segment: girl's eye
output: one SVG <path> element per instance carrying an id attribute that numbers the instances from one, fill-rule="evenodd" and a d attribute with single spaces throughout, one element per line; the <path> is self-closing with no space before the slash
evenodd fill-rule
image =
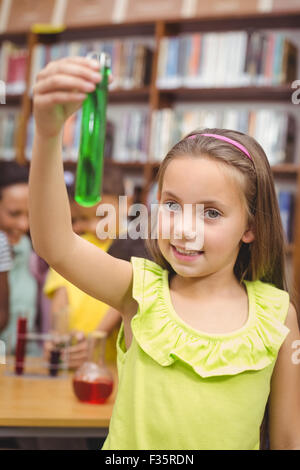
<path id="1" fill-rule="evenodd" d="M 168 201 L 170 202 L 165 202 L 164 204 L 167 208 L 168 210 L 173 212 L 180 211 L 181 209 L 181 207 L 179 203 L 174 203 L 176 202 Z"/>
<path id="2" fill-rule="evenodd" d="M 20 212 L 10 212 L 10 214 L 9 215 L 14 218 L 18 217 L 20 214 Z"/>
<path id="3" fill-rule="evenodd" d="M 218 211 L 211 209 L 210 209 L 206 211 L 206 214 L 211 213 L 214 215 L 211 217 L 209 217 L 210 220 L 219 218 L 217 217 L 221 215 Z"/>

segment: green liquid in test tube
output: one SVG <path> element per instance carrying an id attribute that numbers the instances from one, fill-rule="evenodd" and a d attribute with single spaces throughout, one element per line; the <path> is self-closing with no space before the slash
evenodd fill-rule
<path id="1" fill-rule="evenodd" d="M 88 55 L 91 59 L 96 55 L 99 59 L 102 78 L 101 82 L 96 84 L 95 90 L 87 95 L 82 107 L 81 133 L 78 162 L 76 174 L 75 199 L 78 204 L 88 207 L 97 204 L 101 199 L 102 182 L 104 158 L 104 150 L 106 130 L 106 113 L 108 90 L 108 79 L 111 72 L 111 63 L 110 56 L 105 53 L 98 54 L 94 53 Z"/>

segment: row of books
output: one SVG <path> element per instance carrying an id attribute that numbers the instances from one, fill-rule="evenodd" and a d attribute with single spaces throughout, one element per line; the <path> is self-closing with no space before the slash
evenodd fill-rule
<path id="1" fill-rule="evenodd" d="M 234 129 L 251 135 L 263 146 L 271 165 L 289 161 L 293 161 L 295 131 L 293 118 L 287 114 L 268 109 L 255 111 L 237 109 L 215 110 L 180 110 L 164 109 L 154 113 L 151 124 L 150 157 L 153 161 L 160 161 L 166 154 L 172 145 L 193 129 L 209 127 L 217 127 Z M 143 162 L 147 160 L 149 117 L 148 111 L 144 108 L 131 111 L 125 109 L 121 113 L 118 107 L 111 107 L 108 113 L 108 117 L 105 156 L 120 162 Z M 0 113 L 0 126 L 1 158 L 10 159 L 15 157 L 14 145 L 18 119 L 18 114 L 14 112 Z M 79 145 L 81 116 L 80 111 L 68 120 L 64 127 L 63 154 L 65 160 L 73 161 L 77 160 Z M 32 148 L 34 125 L 32 117 L 28 125 L 26 152 L 26 158 L 30 161 Z"/>
<path id="2" fill-rule="evenodd" d="M 111 58 L 111 63 L 114 80 L 111 85 L 111 89 L 119 88 L 128 89 L 139 88 L 149 84 L 151 77 L 151 69 L 153 49 L 153 42 L 151 38 L 140 37 L 142 38 L 128 38 L 121 40 L 97 40 L 62 42 L 49 45 L 43 44 L 38 44 L 34 47 L 30 78 L 30 88 L 31 90 L 38 73 L 49 62 L 63 57 L 80 56 L 84 57 L 88 54 L 94 52 L 98 54 L 102 52 L 108 53 Z"/>
<path id="3" fill-rule="evenodd" d="M 158 88 L 199 87 L 225 87 L 263 85 L 277 85 L 289 83 L 296 79 L 297 71 L 297 47 L 280 32 L 270 32 L 256 31 L 252 32 L 238 31 L 237 32 L 184 34 L 174 37 L 166 37 L 161 39 L 159 49 L 159 56 L 157 82 Z"/>
<path id="4" fill-rule="evenodd" d="M 158 88 L 199 87 L 207 87 L 261 85 L 278 85 L 291 82 L 296 79 L 297 69 L 297 48 L 282 33 L 262 32 L 240 32 L 183 34 L 175 37 L 163 37 L 160 42 L 157 81 Z M 38 44 L 34 47 L 30 77 L 30 89 L 32 89 L 37 73 L 49 62 L 62 57 L 77 56 L 85 56 L 92 51 L 109 53 L 112 59 L 112 70 L 114 78 L 111 89 L 121 88 L 128 89 L 144 87 L 150 83 L 153 51 L 153 38 L 142 37 L 111 40 L 77 41 L 55 43 L 50 45 Z M 25 81 L 28 56 L 28 50 L 9 41 L 3 41 L 0 51 L 0 79 L 6 83 L 6 94 L 23 94 L 26 85 Z"/>
<path id="5" fill-rule="evenodd" d="M 121 110 L 119 106 L 108 108 L 107 117 L 106 139 L 104 157 L 120 162 L 146 162 L 147 158 L 149 119 L 149 113 L 146 107 L 131 109 L 126 107 Z M 81 122 L 81 110 L 71 116 L 65 123 L 63 137 L 63 160 L 77 162 L 80 144 Z M 29 161 L 31 158 L 34 130 L 34 121 L 32 116 L 28 122 L 27 135 L 27 141 L 25 155 Z"/>
<path id="6" fill-rule="evenodd" d="M 185 135 L 197 128 L 223 128 L 232 129 L 252 135 L 263 147 L 271 165 L 294 161 L 295 137 L 296 133 L 294 117 L 286 112 L 280 112 L 271 108 L 255 110 L 239 108 L 226 108 L 218 107 L 203 109 L 192 107 L 177 108 L 173 109 L 167 108 L 153 112 L 150 126 L 148 106 L 137 105 L 132 109 L 125 106 L 115 105 L 108 108 L 107 117 L 107 128 L 105 156 L 119 162 L 146 162 L 149 154 L 152 161 L 161 161 L 171 147 Z M 14 145 L 19 115 L 15 110 L 0 113 L 0 138 L 1 158 L 14 158 Z M 78 112 L 70 117 L 64 126 L 63 151 L 65 160 L 77 161 L 80 137 L 81 109 Z M 34 122 L 32 116 L 29 121 L 27 133 L 26 158 L 30 161 L 34 129 Z"/>
<path id="7" fill-rule="evenodd" d="M 14 95 L 17 94 L 21 94 L 25 91 L 26 83 L 25 79 L 26 75 L 26 71 L 28 58 L 28 50 L 15 44 L 10 41 L 3 41 L 0 48 L 0 80 L 5 83 L 6 89 L 6 94 Z"/>
<path id="8" fill-rule="evenodd" d="M 273 109 L 250 110 L 238 108 L 220 108 L 216 107 L 207 109 L 190 107 L 183 109 L 173 109 L 167 108 L 153 112 L 151 124 L 150 157 L 152 161 L 161 161 L 173 145 L 194 129 L 215 128 L 223 128 L 236 130 L 253 136 L 260 144 L 263 148 L 268 158 L 270 165 L 273 165 L 285 162 L 292 162 L 294 157 L 295 133 L 295 118 L 287 113 L 279 112 Z"/>

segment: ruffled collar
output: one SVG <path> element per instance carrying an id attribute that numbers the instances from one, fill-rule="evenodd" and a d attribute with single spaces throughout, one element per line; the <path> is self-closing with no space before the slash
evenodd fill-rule
<path id="1" fill-rule="evenodd" d="M 167 270 L 164 270 L 162 274 L 162 289 L 164 296 L 165 300 L 169 307 L 169 313 L 173 320 L 183 327 L 181 328 L 192 335 L 197 336 L 208 338 L 212 340 L 215 338 L 217 340 L 228 337 L 233 337 L 241 334 L 243 331 L 248 329 L 253 326 L 253 322 L 255 321 L 255 299 L 253 293 L 252 286 L 251 282 L 243 281 L 246 288 L 248 299 L 248 317 L 246 323 L 240 328 L 228 333 L 208 333 L 194 328 L 182 320 L 175 310 L 171 299 L 169 283 L 169 274 Z"/>
<path id="2" fill-rule="evenodd" d="M 136 258 L 134 262 L 134 280 L 133 295 L 139 303 L 139 310 L 133 318 L 131 323 L 134 336 L 141 348 L 154 360 L 163 366 L 168 366 L 177 361 L 183 362 L 194 370 L 198 375 L 205 377 L 227 375 L 234 375 L 249 370 L 260 370 L 275 362 L 280 347 L 290 330 L 283 324 L 289 305 L 289 297 L 288 293 L 262 281 L 244 281 L 248 296 L 249 313 L 247 321 L 241 328 L 225 334 L 210 334 L 195 329 L 184 322 L 178 315 L 172 305 L 169 286 L 168 272 L 153 262 Z M 142 261 L 147 272 L 143 277 L 138 272 L 142 265 Z M 143 286 L 142 282 L 149 283 Z"/>

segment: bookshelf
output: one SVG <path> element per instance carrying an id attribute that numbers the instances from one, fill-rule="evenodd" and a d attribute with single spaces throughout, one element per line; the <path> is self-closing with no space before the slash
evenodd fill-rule
<path id="1" fill-rule="evenodd" d="M 28 31 L 29 27 L 22 28 L 18 22 L 17 30 L 13 29 L 12 22 L 8 31 L 0 34 L 0 43 L 4 40 L 10 40 L 19 44 L 27 43 L 29 58 L 26 80 L 27 87 L 23 96 L 7 96 L 7 104 L 19 108 L 22 116 L 17 137 L 17 160 L 25 163 L 26 128 L 31 111 L 31 102 L 29 86 L 30 66 L 35 45 L 39 43 L 51 43 L 57 41 L 65 41 L 114 38 L 125 39 L 129 37 L 149 37 L 153 39 L 153 48 L 151 79 L 149 85 L 134 89 L 115 89 L 110 91 L 109 103 L 113 105 L 146 105 L 151 113 L 169 106 L 171 109 L 179 103 L 197 103 L 205 105 L 215 101 L 225 105 L 232 103 L 266 103 L 270 106 L 277 104 L 289 106 L 291 102 L 291 96 L 294 91 L 288 83 L 274 86 L 239 86 L 210 88 L 206 87 L 191 88 L 180 86 L 176 88 L 157 88 L 157 77 L 159 62 L 159 45 L 163 38 L 182 34 L 237 31 L 272 30 L 288 29 L 293 32 L 300 32 L 300 6 L 294 0 L 266 2 L 250 0 L 245 1 L 227 2 L 215 0 L 209 4 L 209 8 L 201 1 L 190 2 L 183 0 L 176 0 L 170 9 L 170 0 L 160 0 L 160 11 L 153 7 L 151 13 L 144 7 L 147 1 L 141 0 L 137 3 L 132 0 L 112 2 L 110 11 L 106 6 L 105 15 L 98 19 L 95 15 L 78 16 L 78 10 L 82 4 L 82 0 L 73 0 L 74 12 L 70 11 L 70 2 L 66 1 L 68 14 L 63 18 L 66 29 L 56 34 L 41 34 Z M 281 163 L 272 167 L 274 178 L 296 187 L 295 215 L 293 229 L 293 242 L 287 246 L 286 253 L 292 268 L 292 282 L 299 294 L 298 305 L 300 310 L 300 145 L 298 145 L 294 163 Z M 117 162 L 113 160 L 107 160 L 106 165 L 118 165 L 126 172 L 133 172 L 142 175 L 144 181 L 143 198 L 145 202 L 160 163 L 151 161 L 149 157 L 146 162 Z M 97 9 L 102 2 L 99 0 L 92 0 L 93 8 Z M 116 11 L 116 3 L 123 6 L 122 15 Z M 300 46 L 297 59 L 300 60 Z M 150 131 L 148 141 L 148 149 L 150 144 Z M 194 3 L 194 10 L 190 9 Z"/>

